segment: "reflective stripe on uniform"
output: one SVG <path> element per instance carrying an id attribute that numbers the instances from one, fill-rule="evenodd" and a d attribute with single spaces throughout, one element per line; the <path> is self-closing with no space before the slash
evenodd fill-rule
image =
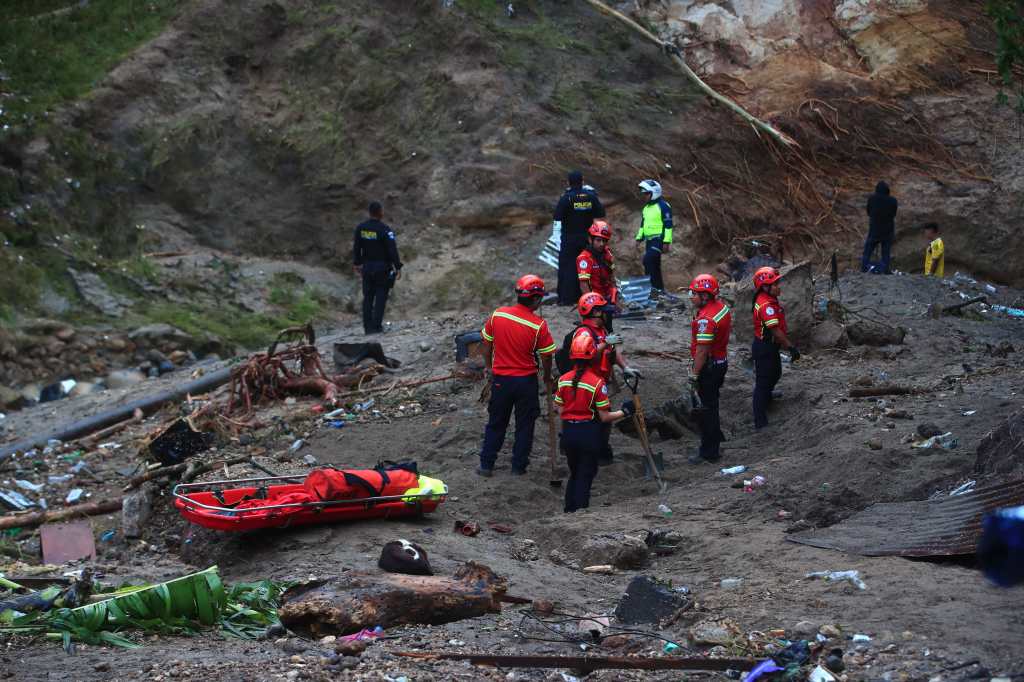
<path id="1" fill-rule="evenodd" d="M 489 342 L 493 342 L 494 339 L 495 338 L 487 333 L 485 328 L 481 330 L 481 334 L 483 338 L 484 339 Z"/>
<path id="2" fill-rule="evenodd" d="M 582 381 L 575 385 L 581 387 L 587 390 L 592 393 L 596 393 L 596 387 L 585 383 L 584 383 Z M 558 386 L 559 388 L 566 387 L 573 387 L 572 381 L 565 381 L 563 382 L 559 382 Z"/>
<path id="3" fill-rule="evenodd" d="M 728 306 L 723 304 L 722 309 L 711 319 L 717 324 L 728 314 L 730 310 Z"/>
<path id="4" fill-rule="evenodd" d="M 540 324 L 534 323 L 519 317 L 500 311 L 495 311 L 492 317 L 499 317 L 511 320 L 524 325 L 536 331 L 540 331 Z"/>
<path id="5" fill-rule="evenodd" d="M 557 347 L 555 344 L 553 344 L 547 347 L 538 349 L 537 350 L 538 353 L 544 355 L 552 353 L 556 351 Z"/>

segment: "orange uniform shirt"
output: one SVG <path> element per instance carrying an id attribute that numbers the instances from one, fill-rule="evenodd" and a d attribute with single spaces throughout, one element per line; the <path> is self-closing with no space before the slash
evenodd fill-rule
<path id="1" fill-rule="evenodd" d="M 609 411 L 610 404 L 607 385 L 603 379 L 595 373 L 592 369 L 588 368 L 583 373 L 574 389 L 573 384 L 575 371 L 568 372 L 560 377 L 554 399 L 556 404 L 561 407 L 561 418 L 566 421 L 588 421 L 597 419 L 597 411 Z"/>
<path id="2" fill-rule="evenodd" d="M 729 307 L 719 299 L 715 299 L 698 311 L 694 317 L 691 326 L 691 356 L 695 358 L 698 345 L 710 345 L 710 357 L 714 360 L 727 360 L 727 349 L 731 328 L 731 313 Z"/>
<path id="3" fill-rule="evenodd" d="M 753 313 L 753 326 L 755 338 L 762 340 L 771 339 L 771 330 L 777 328 L 785 334 L 788 330 L 784 310 L 778 299 L 761 290 L 756 296 Z"/>
<path id="4" fill-rule="evenodd" d="M 556 346 L 545 320 L 523 305 L 518 304 L 499 308 L 488 318 L 482 330 L 482 337 L 493 344 L 492 374 L 503 376 L 530 376 L 537 373 L 537 355 L 546 355 L 555 353 Z"/>
<path id="5" fill-rule="evenodd" d="M 610 303 L 614 303 L 617 297 L 614 273 L 614 258 L 610 250 L 606 247 L 603 256 L 600 260 L 594 258 L 589 246 L 581 252 L 576 261 L 578 279 L 582 282 L 586 281 L 590 284 L 592 291 L 601 294 Z"/>

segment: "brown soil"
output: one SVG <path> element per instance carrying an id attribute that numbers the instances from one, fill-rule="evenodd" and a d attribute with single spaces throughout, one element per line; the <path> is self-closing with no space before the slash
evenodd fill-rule
<path id="1" fill-rule="evenodd" d="M 424 545 L 436 572 L 448 575 L 461 561 L 479 560 L 510 580 L 512 594 L 553 600 L 562 611 L 610 613 L 632 576 L 646 573 L 690 588 L 698 605 L 660 635 L 682 642 L 689 624 L 706 617 L 730 617 L 746 632 L 790 627 L 803 619 L 873 636 L 870 645 L 837 644 L 847 650 L 850 679 L 928 679 L 975 657 L 993 674 L 1019 672 L 1020 594 L 991 587 L 977 570 L 961 563 L 849 556 L 786 542 L 787 530 L 834 523 L 875 502 L 922 499 L 976 477 L 974 450 L 1020 403 L 1020 373 L 1016 354 L 992 353 L 1003 342 L 1019 345 L 1020 322 L 1004 317 L 930 319 L 923 315 L 928 304 L 960 299 L 941 281 L 857 275 L 841 280 L 842 300 L 850 308 L 908 329 L 904 346 L 820 350 L 785 368 L 780 401 L 765 432 L 751 432 L 748 350 L 734 343 L 723 400 L 726 446 L 722 466 L 744 464 L 769 480 L 765 487 L 746 494 L 713 467 L 685 464 L 685 448 L 693 439 L 655 443 L 665 457 L 670 488 L 663 498 L 641 476 L 641 451 L 636 441 L 614 433 L 617 463 L 600 471 L 590 511 L 563 516 L 559 491 L 548 485 L 545 429 L 538 427 L 531 470 L 524 479 L 509 476 L 507 451 L 501 456 L 494 479 L 484 480 L 473 474 L 485 412 L 476 400 L 479 384 L 452 381 L 378 399 L 372 411 L 339 430 L 315 427 L 308 400 L 275 406 L 263 415 L 272 426 L 256 432 L 249 451 L 274 470 L 301 471 L 301 455 L 312 454 L 323 464 L 362 466 L 386 459 L 412 459 L 450 485 L 451 497 L 436 513 L 412 522 L 375 521 L 229 536 L 186 527 L 165 492 L 144 541 L 100 543 L 95 566 L 107 580 L 161 580 L 216 563 L 228 582 L 260 578 L 301 579 L 352 569 L 373 571 L 381 544 L 400 536 Z M 67 658 L 54 643 L 12 641 L 1 656 L 13 679 L 207 679 L 274 679 L 293 670 L 308 679 L 383 679 L 405 674 L 409 679 L 501 679 L 508 673 L 446 663 L 410 663 L 390 653 L 407 649 L 574 654 L 577 646 L 521 638 L 545 635 L 521 623 L 517 607 L 502 614 L 438 627 L 407 627 L 387 633 L 397 638 L 373 644 L 355 668 L 338 673 L 323 667 L 329 648 L 312 641 L 298 659 L 273 641 L 237 642 L 210 634 L 192 638 L 147 638 L 139 652 L 87 647 Z M 683 537 L 681 552 L 652 560 L 648 567 L 605 576 L 584 574 L 569 565 L 583 543 L 599 535 L 642 534 L 649 529 L 674 530 Z M 479 325 L 478 314 L 436 321 L 400 322 L 382 339 L 388 353 L 403 360 L 403 376 L 429 376 L 449 371 L 452 334 Z M 686 350 L 686 315 L 620 326 L 630 349 Z M 676 396 L 683 366 L 637 355 L 632 362 L 649 376 L 642 389 L 648 405 Z M 95 470 L 112 485 L 76 480 L 96 498 L 117 494 L 122 480 L 113 470 L 132 461 L 131 439 L 124 436 L 124 447 L 96 460 Z M 880 400 L 846 398 L 850 384 L 866 375 L 879 382 L 885 380 L 930 389 L 921 395 Z M 960 443 L 956 450 L 916 450 L 903 440 L 925 421 L 954 432 Z M 808 571 L 858 569 L 869 588 L 865 591 L 803 579 Z M 10 416 L 21 436 L 52 420 L 49 409 L 35 408 Z M 95 408 L 85 399 L 60 403 L 61 421 Z M 478 521 L 485 529 L 473 539 L 452 532 L 456 519 Z M 675 676 L 604 672 L 591 679 L 679 679 Z M 570 323 L 565 311 L 545 311 L 559 339 Z M 308 433 L 309 446 L 290 459 L 284 454 L 294 438 Z M 913 419 L 892 421 L 880 415 L 884 406 L 906 409 Z M 524 561 L 520 551 L 524 539 L 536 542 L 539 558 Z M 553 680 L 552 673 L 515 670 L 515 679 Z M 119 526 L 113 516 L 94 519 L 96 532 Z M 217 458 L 246 449 L 234 442 L 207 456 Z M 486 529 L 488 520 L 513 526 L 511 536 Z M 723 590 L 718 583 L 729 576 L 744 579 L 739 589 Z M 978 483 L 1002 479 L 990 466 Z M 655 509 L 663 501 L 674 511 L 663 519 Z M 229 472 L 232 478 L 254 473 L 239 465 Z M 645 640 L 644 650 L 661 650 L 657 640 Z M 324 340 L 362 337 L 325 333 Z M 780 509 L 792 513 L 787 521 L 775 520 Z"/>

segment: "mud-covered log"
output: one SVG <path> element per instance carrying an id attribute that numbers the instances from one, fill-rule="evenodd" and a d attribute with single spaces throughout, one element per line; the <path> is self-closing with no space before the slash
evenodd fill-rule
<path id="1" fill-rule="evenodd" d="M 486 566 L 470 562 L 459 568 L 452 577 L 420 576 L 386 573 L 377 574 L 353 573 L 322 581 L 316 581 L 291 588 L 283 596 L 279 614 L 282 624 L 294 632 L 313 637 L 350 634 L 379 625 L 386 629 L 397 625 L 420 624 L 441 624 L 501 611 L 501 599 L 507 588 L 507 583 Z"/>
<path id="2" fill-rule="evenodd" d="M 689 398 L 685 396 L 679 396 L 678 398 L 665 402 L 652 410 L 645 410 L 645 418 L 648 435 L 655 434 L 659 440 L 676 440 L 688 435 L 699 433 L 699 428 L 694 411 L 690 404 Z M 626 419 L 618 422 L 617 426 L 622 433 L 633 438 L 638 437 L 633 420 Z"/>

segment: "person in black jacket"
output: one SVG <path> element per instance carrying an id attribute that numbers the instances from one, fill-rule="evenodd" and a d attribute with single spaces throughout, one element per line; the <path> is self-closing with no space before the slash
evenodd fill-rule
<path id="1" fill-rule="evenodd" d="M 895 230 L 895 219 L 898 209 L 898 200 L 890 194 L 890 188 L 886 182 L 879 181 L 876 186 L 874 194 L 870 195 L 867 202 L 866 209 L 869 219 L 869 232 L 864 245 L 861 267 L 862 272 L 879 272 L 890 275 L 890 264 L 891 248 Z M 881 262 L 877 264 L 870 261 L 877 245 L 881 247 Z"/>
<path id="2" fill-rule="evenodd" d="M 561 197 L 554 211 L 554 221 L 561 224 L 558 276 L 558 305 L 576 305 L 581 294 L 576 265 L 576 259 L 589 242 L 588 231 L 594 220 L 605 217 L 605 210 L 600 201 L 595 190 L 583 187 L 583 174 L 575 169 L 568 174 L 569 187 Z"/>
<path id="3" fill-rule="evenodd" d="M 355 272 L 362 276 L 363 299 L 362 306 L 364 333 L 371 334 L 383 332 L 383 322 L 384 312 L 389 292 L 395 281 L 400 278 L 403 265 L 400 260 L 394 233 L 389 226 L 382 222 L 383 214 L 381 204 L 375 201 L 369 204 L 368 211 L 370 218 L 355 227 L 353 249 L 353 264 Z"/>

